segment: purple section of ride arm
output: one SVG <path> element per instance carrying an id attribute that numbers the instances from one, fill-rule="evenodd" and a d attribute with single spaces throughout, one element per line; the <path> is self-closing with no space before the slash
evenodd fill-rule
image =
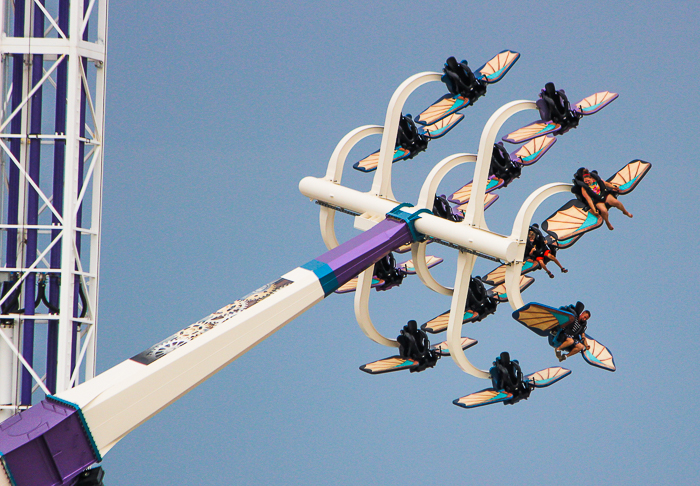
<path id="1" fill-rule="evenodd" d="M 84 427 L 79 413 L 74 407 L 51 399 L 46 399 L 29 409 L 8 419 L 0 425 L 0 451 L 4 465 L 11 475 L 14 484 L 18 486 L 38 486 L 71 484 L 73 479 L 90 465 L 98 461 L 87 432 Z"/>
<path id="2" fill-rule="evenodd" d="M 387 218 L 365 232 L 316 258 L 317 261 L 327 264 L 333 272 L 338 282 L 338 286 L 342 285 L 356 276 L 392 251 L 403 245 L 412 241 L 410 230 L 407 223 Z"/>

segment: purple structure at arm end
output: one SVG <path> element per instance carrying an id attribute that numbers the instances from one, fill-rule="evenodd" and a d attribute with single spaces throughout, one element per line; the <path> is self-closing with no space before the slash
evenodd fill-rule
<path id="1" fill-rule="evenodd" d="M 101 459 L 95 448 L 80 412 L 76 407 L 53 398 L 49 398 L 14 416 L 0 424 L 0 452 L 3 464 L 14 485 L 24 486 L 70 485 L 81 472 Z"/>
<path id="2" fill-rule="evenodd" d="M 392 251 L 405 244 L 412 241 L 410 230 L 405 222 L 396 221 L 388 218 L 367 231 L 316 258 L 317 261 L 328 265 L 337 280 L 338 287 L 358 275 L 367 268 L 375 263 Z"/>

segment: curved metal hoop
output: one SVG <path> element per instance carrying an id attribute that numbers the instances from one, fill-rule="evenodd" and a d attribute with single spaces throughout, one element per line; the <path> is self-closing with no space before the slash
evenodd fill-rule
<path id="1" fill-rule="evenodd" d="M 419 208 L 432 209 L 432 206 L 438 186 L 445 176 L 453 169 L 462 164 L 476 161 L 477 157 L 475 154 L 455 154 L 444 159 L 439 163 L 435 165 L 427 177 L 421 189 L 416 206 Z M 427 241 L 420 243 L 414 243 L 412 246 L 412 257 L 415 270 L 422 283 L 435 292 L 450 296 L 453 296 L 453 289 L 442 285 L 433 277 L 425 261 Z"/>
<path id="2" fill-rule="evenodd" d="M 369 136 L 383 133 L 383 127 L 375 125 L 366 125 L 353 130 L 343 137 L 336 147 L 329 160 L 328 167 L 325 179 L 339 185 L 341 181 L 343 171 L 347 156 L 351 149 L 361 140 Z M 320 223 L 322 238 L 328 249 L 331 250 L 339 245 L 334 228 L 336 210 L 327 207 L 321 206 L 320 213 Z"/>
<path id="3" fill-rule="evenodd" d="M 374 265 L 364 271 L 359 275 L 354 302 L 355 315 L 358 323 L 364 334 L 373 341 L 379 344 L 390 347 L 399 347 L 399 343 L 395 340 L 387 338 L 377 331 L 373 324 L 369 314 L 368 302 L 374 270 Z"/>
<path id="4" fill-rule="evenodd" d="M 520 290 L 520 276 L 523 263 L 525 249 L 528 231 L 534 213 L 538 206 L 548 198 L 556 194 L 563 193 L 570 193 L 571 189 L 574 185 L 565 183 L 552 183 L 541 187 L 532 193 L 525 201 L 522 205 L 514 221 L 511 238 L 518 242 L 518 256 L 517 260 L 506 268 L 505 283 L 509 303 L 514 310 L 521 308 L 524 304 Z"/>
<path id="5" fill-rule="evenodd" d="M 391 170 L 393 162 L 393 157 L 400 118 L 404 104 L 409 95 L 419 87 L 429 82 L 440 81 L 442 74 L 431 72 L 423 72 L 406 79 L 395 91 L 388 105 L 384 125 L 384 130 L 381 143 L 378 163 L 372 186 L 371 193 L 380 197 L 395 200 L 391 186 Z"/>

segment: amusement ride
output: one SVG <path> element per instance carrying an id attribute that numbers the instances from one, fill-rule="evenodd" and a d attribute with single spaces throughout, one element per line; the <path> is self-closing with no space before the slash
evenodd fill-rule
<path id="1" fill-rule="evenodd" d="M 58 17 L 42 9 L 40 23 L 28 29 L 24 9 L 41 10 L 40 3 L 16 1 L 11 23 L 14 33 L 2 42 L 5 104 L 0 145 L 9 167 L 9 212 L 1 227 L 9 241 L 3 269 L 0 364 L 0 396 L 5 396 L 4 421 L 0 426 L 0 486 L 101 485 L 104 472 L 98 465 L 104 455 L 131 431 L 310 308 L 334 293 L 354 293 L 354 314 L 363 333 L 374 342 L 395 349 L 392 356 L 359 367 L 364 373 L 379 374 L 404 370 L 423 372 L 448 356 L 465 373 L 488 382 L 490 387 L 453 400 L 466 409 L 496 403 L 512 404 L 527 398 L 534 389 L 550 386 L 572 373 L 559 365 L 526 374 L 506 350 L 485 370 L 472 364 L 467 352 L 477 341 L 462 335 L 463 324 L 485 319 L 507 301 L 514 319 L 548 340 L 560 362 L 578 353 L 591 365 L 613 372 L 616 368 L 611 351 L 585 332 L 590 313 L 581 302 L 559 307 L 523 301 L 521 293 L 534 282 L 529 273 L 546 267 L 547 261 L 558 263 L 556 252 L 573 246 L 582 236 L 608 222 L 607 209 L 613 206 L 628 214 L 616 197 L 632 192 L 652 166 L 636 158 L 604 181 L 594 170 L 580 169 L 571 183 L 547 183 L 523 200 L 508 235 L 489 230 L 484 211 L 498 199 L 494 192 L 514 182 L 525 168 L 541 159 L 560 136 L 577 127 L 582 118 L 597 113 L 619 96 L 604 90 L 571 105 L 564 91 L 547 82 L 537 101 L 513 101 L 498 108 L 484 125 L 476 153 L 456 153 L 437 163 L 425 179 L 415 205 L 399 202 L 392 192 L 392 164 L 418 155 L 464 120 L 463 110 L 485 95 L 489 86 L 500 81 L 521 57 L 516 51 L 504 50 L 476 70 L 450 56 L 441 72 L 420 72 L 401 83 L 389 101 L 383 126 L 365 125 L 350 131 L 335 147 L 323 177 L 306 177 L 299 182 L 300 192 L 320 207 L 320 231 L 328 251 L 100 374 L 94 372 L 101 191 L 102 147 L 107 1 L 75 2 L 61 0 Z M 387 290 L 399 286 L 408 274 L 415 274 L 428 289 L 451 298 L 449 310 L 424 323 L 409 321 L 395 338 L 381 334 L 371 320 L 368 304 L 372 289 Z M 374 178 L 370 190 L 364 193 L 341 184 L 347 156 L 359 141 L 381 134 L 380 148 L 352 166 Z M 18 344 L 30 342 L 33 322 L 48 322 L 53 332 L 49 341 L 47 374 L 41 377 Z M 448 287 L 436 281 L 430 270 L 443 260 L 426 254 L 428 244 L 444 245 L 458 252 L 455 285 Z M 448 91 L 415 118 L 402 112 L 409 94 L 426 83 L 442 83 Z M 49 79 L 57 93 L 55 134 L 42 135 L 41 103 L 36 96 Z M 51 144 L 55 160 L 53 197 L 43 192 L 37 182 L 41 144 Z M 438 186 L 454 168 L 473 163 L 473 180 L 448 196 L 437 194 Z M 527 110 L 538 112 L 539 119 L 497 141 L 498 132 L 509 117 Z M 548 198 L 563 193 L 575 196 L 541 224 L 532 221 L 536 209 Z M 359 235 L 341 244 L 334 229 L 337 212 L 352 216 Z M 497 268 L 480 278 L 472 273 L 478 257 L 498 263 Z M 83 227 L 81 216 L 87 193 L 93 198 L 89 213 L 92 223 Z M 99 14 L 93 40 L 85 33 L 94 6 Z M 39 402 L 31 404 L 32 386 L 41 388 L 47 396 Z M 91 244 L 87 264 L 80 244 L 86 234 Z M 35 245 L 39 234 L 52 240 L 43 251 Z M 411 260 L 398 264 L 394 255 L 410 251 Z M 441 342 L 431 345 L 428 335 L 444 332 Z M 44 211 L 54 222 L 41 226 L 38 219 Z M 18 260 L 17 247 L 26 255 L 26 265 Z M 29 239 L 13 244 L 23 230 Z M 510 154 L 503 142 L 518 145 Z M 42 305 L 48 308 L 44 315 L 33 312 Z M 19 222 L 17 214 L 31 215 Z"/>

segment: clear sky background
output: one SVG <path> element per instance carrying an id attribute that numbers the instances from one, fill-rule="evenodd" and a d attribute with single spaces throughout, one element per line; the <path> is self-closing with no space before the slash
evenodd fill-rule
<path id="1" fill-rule="evenodd" d="M 474 69 L 505 48 L 523 54 L 512 70 L 466 113 L 463 123 L 417 158 L 394 165 L 394 191 L 399 200 L 414 203 L 429 168 L 450 154 L 476 151 L 483 124 L 499 106 L 516 99 L 534 99 L 546 82 L 552 81 L 575 102 L 597 91 L 620 92 L 618 100 L 561 138 L 549 153 L 505 190 L 486 216 L 490 229 L 507 233 L 522 202 L 533 190 L 549 182 L 569 182 L 578 166 L 597 169 L 605 178 L 636 157 L 653 163 L 653 169 L 639 187 L 622 201 L 635 216 L 632 220 L 612 211 L 613 233 L 602 227 L 559 256 L 570 272 L 549 280 L 541 270 L 523 299 L 558 306 L 581 300 L 593 311 L 589 331 L 613 351 L 618 369 L 614 374 L 592 367 L 579 358 L 565 362 L 573 375 L 514 406 L 495 405 L 469 411 L 452 405 L 452 400 L 490 385 L 461 372 L 449 358 L 423 373 L 369 376 L 357 368 L 393 353 L 367 339 L 354 320 L 352 295 L 332 295 L 126 437 L 105 457 L 106 484 L 220 485 L 225 484 L 589 484 L 690 484 L 700 481 L 698 427 L 699 373 L 697 363 L 698 225 L 698 8 L 696 2 L 451 2 L 270 2 L 140 2 L 128 0 L 110 3 L 98 371 L 103 371 L 324 252 L 318 224 L 318 207 L 299 194 L 297 182 L 307 175 L 322 176 L 335 145 L 348 131 L 365 124 L 382 124 L 390 96 L 404 79 L 421 71 L 439 71 L 448 55 L 468 59 Z M 462 331 L 480 342 L 467 353 L 474 364 L 484 369 L 505 349 L 529 372 L 558 364 L 548 343 L 514 321 L 506 303 L 493 316 Z M 371 295 L 371 315 L 381 332 L 394 337 L 409 318 L 424 322 L 449 308 L 449 299 L 429 291 L 414 276 L 398 289 Z M 422 86 L 407 102 L 406 111 L 416 114 L 446 91 L 440 83 Z M 427 252 L 447 259 L 434 273 L 443 284 L 453 285 L 456 259 L 454 252 L 432 244 Z M 344 183 L 368 191 L 371 177 L 347 168 Z M 447 195 L 472 178 L 468 168 L 440 186 Z M 352 163 L 378 147 L 379 137 L 370 138 L 350 154 Z M 563 195 L 544 204 L 534 218 L 540 222 L 568 199 Z M 512 117 L 501 135 L 538 118 L 532 111 Z M 356 234 L 349 216 L 338 215 L 339 235 L 346 240 Z M 480 259 L 474 274 L 486 274 L 495 264 Z"/>

